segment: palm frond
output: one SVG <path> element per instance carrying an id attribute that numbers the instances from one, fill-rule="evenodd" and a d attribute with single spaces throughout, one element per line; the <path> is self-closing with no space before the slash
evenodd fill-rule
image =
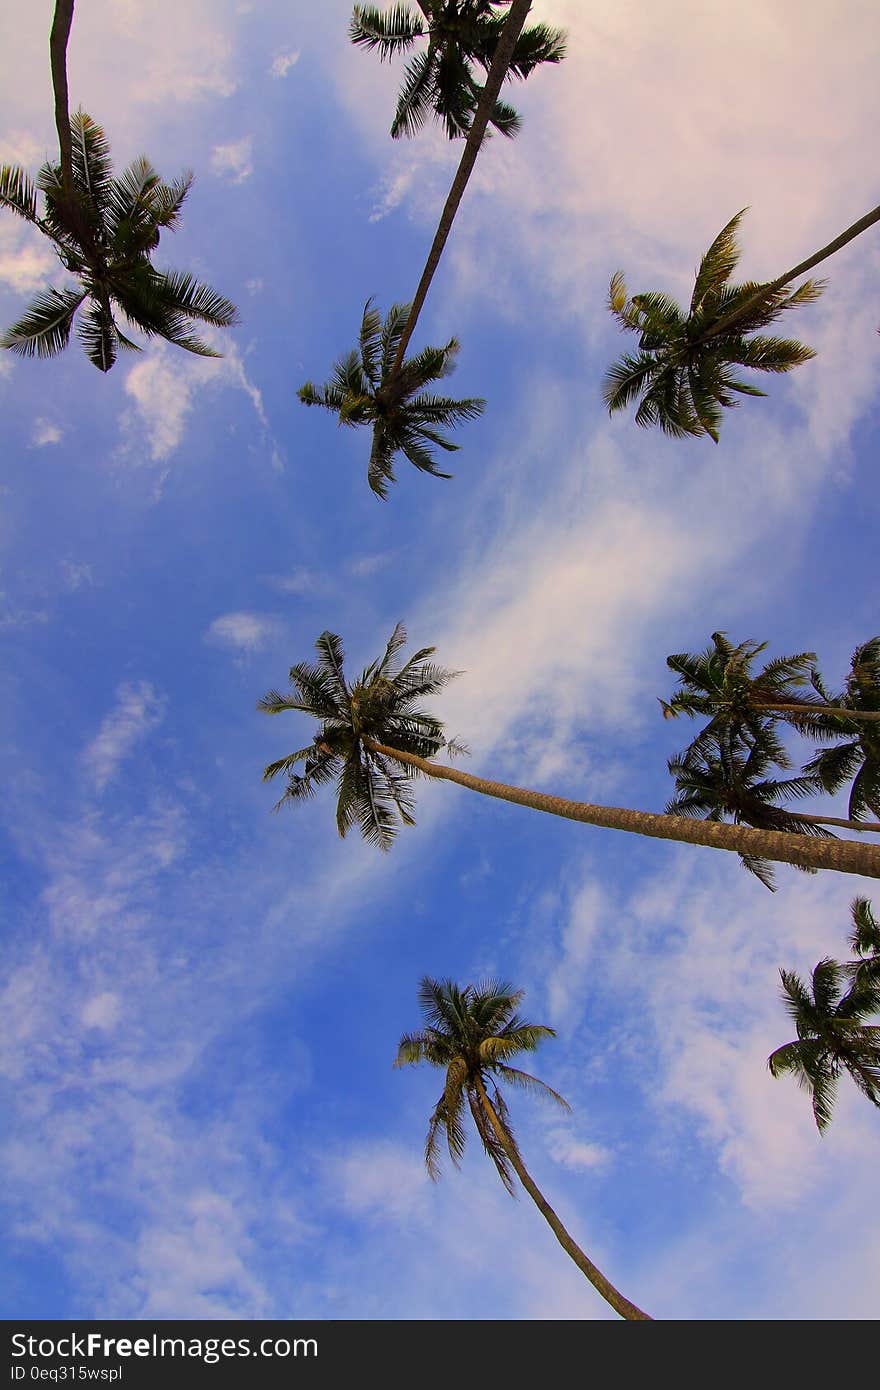
<path id="1" fill-rule="evenodd" d="M 68 344 L 74 315 L 86 297 L 86 293 L 72 290 L 60 291 L 50 289 L 39 294 L 21 317 L 3 335 L 0 345 L 21 356 L 46 358 L 60 354 Z"/>
<path id="2" fill-rule="evenodd" d="M 36 191 L 33 182 L 24 169 L 13 165 L 3 165 L 0 169 L 0 205 L 7 208 L 32 224 L 37 221 Z"/>

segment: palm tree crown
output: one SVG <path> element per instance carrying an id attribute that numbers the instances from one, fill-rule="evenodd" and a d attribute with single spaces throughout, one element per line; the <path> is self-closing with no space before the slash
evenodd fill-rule
<path id="1" fill-rule="evenodd" d="M 391 130 L 393 138 L 416 134 L 431 114 L 441 121 L 450 140 L 468 134 L 482 90 L 473 69 L 478 66 L 488 73 L 507 17 L 492 0 L 436 0 L 421 5 L 422 19 L 400 3 L 386 13 L 374 6 L 355 5 L 350 27 L 351 42 L 377 52 L 383 61 L 412 49 L 419 39 L 427 38 L 427 48 L 408 63 Z M 540 63 L 561 61 L 565 53 L 565 33 L 542 23 L 523 29 L 517 39 L 506 75 L 525 79 Z M 513 107 L 497 99 L 490 114 L 490 124 L 509 137 L 518 132 L 521 122 Z"/>
<path id="2" fill-rule="evenodd" d="M 857 737 L 852 737 L 854 721 L 831 713 L 824 714 L 813 731 L 823 741 L 839 740 L 832 746 L 821 750 L 805 767 L 805 772 L 816 777 L 827 792 L 834 793 L 851 780 L 848 813 L 852 820 L 863 820 L 870 814 L 880 820 L 880 720 L 866 718 L 880 711 L 880 635 L 859 646 L 855 651 L 844 691 L 835 698 L 826 691 L 820 675 L 814 671 L 813 682 L 821 697 L 832 706 L 866 716 L 863 722 L 859 720 Z"/>
<path id="3" fill-rule="evenodd" d="M 666 294 L 651 291 L 629 297 L 621 271 L 612 277 L 608 307 L 623 329 L 639 334 L 639 353 L 623 355 L 606 373 L 602 396 L 611 414 L 638 400 L 635 422 L 642 427 L 656 426 L 673 437 L 708 436 L 718 443 L 722 409 L 737 405 L 736 395 L 760 396 L 766 394 L 734 373 L 735 368 L 777 373 L 786 372 L 816 355 L 812 349 L 795 340 L 764 336 L 759 332 L 777 319 L 785 310 L 817 299 L 825 283 L 808 279 L 794 291 L 748 282 L 738 286 L 728 283 L 741 254 L 735 235 L 744 209 L 723 228 L 701 260 L 687 314 Z"/>
<path id="4" fill-rule="evenodd" d="M 372 425 L 373 439 L 368 468 L 368 483 L 376 495 L 384 499 L 395 478 L 393 458 L 400 451 L 418 470 L 446 479 L 452 475 L 440 471 L 428 446 L 435 445 L 450 453 L 460 448 L 439 431 L 442 427 L 480 416 L 486 404 L 482 398 L 453 399 L 424 393 L 423 387 L 450 374 L 460 345 L 454 337 L 444 347 L 428 348 L 394 368 L 395 356 L 409 316 L 410 305 L 394 304 L 384 321 L 368 300 L 364 310 L 358 347 L 336 363 L 331 381 L 319 390 L 309 381 L 297 393 L 304 405 L 318 405 L 336 413 L 342 426 Z"/>
<path id="5" fill-rule="evenodd" d="M 774 1078 L 786 1073 L 792 1073 L 800 1085 L 811 1092 L 814 1118 L 821 1133 L 831 1120 L 839 1075 L 845 1069 L 865 1096 L 880 1107 L 880 1027 L 865 1024 L 863 1020 L 880 1011 L 880 981 L 875 977 L 856 977 L 845 992 L 843 987 L 848 974 L 847 967 L 827 958 L 819 962 L 812 972 L 812 986 L 809 990 L 795 973 L 781 970 L 782 996 L 787 1010 L 796 1027 L 797 1039 L 775 1050 L 767 1061 Z"/>
<path id="6" fill-rule="evenodd" d="M 768 719 L 776 712 L 785 712 L 786 719 L 805 732 L 815 732 L 822 726 L 816 715 L 823 707 L 815 698 L 802 693 L 803 687 L 810 684 L 817 654 L 808 652 L 772 659 L 755 675 L 752 670 L 753 662 L 769 644 L 747 640 L 734 647 L 724 632 L 714 632 L 711 639 L 712 645 L 700 654 L 681 653 L 669 655 L 666 665 L 678 675 L 680 687 L 669 701 L 659 700 L 665 717 L 707 715 L 711 719 L 704 732 L 713 734 L 722 729 L 735 730 L 739 737 L 753 741 L 765 738 Z"/>
<path id="7" fill-rule="evenodd" d="M 789 766 L 788 757 L 770 727 L 755 728 L 753 723 L 754 742 L 742 743 L 729 731 L 704 731 L 685 751 L 668 760 L 669 773 L 675 778 L 676 794 L 666 805 L 666 814 L 718 822 L 726 820 L 756 828 L 833 839 L 833 833 L 812 819 L 791 813 L 780 802 L 812 796 L 820 789 L 816 778 L 805 775 L 779 779 L 767 775 L 774 766 Z M 773 891 L 773 867 L 766 859 L 743 852 L 740 856 L 742 864 Z"/>
<path id="8" fill-rule="evenodd" d="M 434 1180 L 440 1175 L 439 1146 L 443 1136 L 452 1160 L 457 1166 L 465 1149 L 466 1133 L 463 1121 L 467 1104 L 484 1147 L 509 1192 L 514 1193 L 513 1176 L 508 1155 L 495 1134 L 479 1090 L 492 1086 L 495 1107 L 513 1144 L 506 1104 L 498 1088 L 498 1080 L 543 1093 L 568 1110 L 568 1105 L 558 1093 L 537 1078 L 510 1065 L 510 1060 L 522 1052 L 533 1052 L 544 1038 L 556 1036 L 553 1029 L 523 1021 L 517 1011 L 524 994 L 505 982 L 493 980 L 461 988 L 451 980 L 437 981 L 425 976 L 419 987 L 419 1000 L 426 1027 L 417 1032 L 402 1035 L 395 1066 L 425 1062 L 445 1070 L 445 1086 L 430 1119 L 424 1157 L 429 1174 Z"/>
<path id="9" fill-rule="evenodd" d="M 61 165 L 44 163 L 34 185 L 24 170 L 14 165 L 0 168 L 0 203 L 37 228 L 51 240 L 63 266 L 78 278 L 78 288 L 43 290 L 1 340 L 3 346 L 22 356 L 51 357 L 66 348 L 77 311 L 86 304 L 77 324 L 77 334 L 90 360 L 104 373 L 112 367 L 120 349 L 139 350 L 118 324 L 116 312 L 149 337 L 158 336 L 200 356 L 221 355 L 192 334 L 194 321 L 224 328 L 237 322 L 236 306 L 187 273 L 157 270 L 150 259 L 163 230 L 176 227 L 193 178 L 189 173 L 166 185 L 144 157 L 138 159 L 118 177 L 113 177 L 107 139 L 102 129 L 81 109 L 71 120 L 74 211 L 65 200 Z M 44 211 L 38 215 L 37 190 L 43 195 Z"/>
<path id="10" fill-rule="evenodd" d="M 389 849 L 401 824 L 413 825 L 412 773 L 371 750 L 366 740 L 385 743 L 423 757 L 432 757 L 445 745 L 451 752 L 464 751 L 462 745 L 444 739 L 442 722 L 417 707 L 417 700 L 441 690 L 456 674 L 430 662 L 434 647 L 420 649 L 402 666 L 395 660 L 407 637 L 403 624 L 396 624 L 381 659 L 370 664 L 352 685 L 343 672 L 345 657 L 340 637 L 325 631 L 316 641 L 317 663 L 298 663 L 289 672 L 293 697 L 272 690 L 257 703 L 260 710 L 272 714 L 294 709 L 319 719 L 321 727 L 309 745 L 265 767 L 264 781 L 286 773 L 288 786 L 277 805 L 309 799 L 320 785 L 335 779 L 337 792 L 337 829 L 343 838 L 356 821 L 364 838 L 385 850 Z"/>

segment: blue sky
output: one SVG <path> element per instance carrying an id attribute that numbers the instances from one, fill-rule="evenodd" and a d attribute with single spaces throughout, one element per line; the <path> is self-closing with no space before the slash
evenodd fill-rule
<path id="1" fill-rule="evenodd" d="M 792 328 L 819 356 L 725 421 L 720 444 L 668 441 L 603 413 L 598 382 L 621 343 L 603 305 L 612 271 L 685 298 L 701 250 L 743 205 L 743 276 L 768 279 L 835 235 L 877 201 L 864 172 L 865 132 L 876 128 L 878 18 L 864 5 L 793 4 L 724 6 L 536 3 L 533 13 L 570 29 L 569 59 L 515 90 L 523 132 L 482 152 L 415 343 L 463 342 L 451 394 L 486 396 L 486 415 L 460 430 L 451 483 L 422 478 L 406 465 L 385 505 L 367 490 L 365 439 L 298 405 L 296 389 L 354 344 L 363 304 L 411 298 L 459 152 L 434 131 L 403 144 L 387 138 L 399 73 L 347 45 L 348 3 L 95 3 L 77 12 L 69 56 L 72 98 L 108 129 L 117 169 L 144 151 L 167 178 L 190 166 L 197 177 L 180 233 L 163 240 L 156 262 L 193 270 L 241 306 L 220 363 L 155 348 L 101 376 L 73 346 L 55 362 L 0 361 L 4 443 L 0 534 L 3 919 L 5 1316 L 599 1318 L 611 1314 L 566 1259 L 528 1199 L 511 1202 L 477 1146 L 435 1186 L 424 1175 L 421 1144 L 440 1078 L 390 1069 L 400 1032 L 418 1026 L 418 978 L 502 974 L 526 990 L 526 1014 L 559 1030 L 534 1068 L 573 1103 L 567 1119 L 516 1095 L 513 1116 L 530 1170 L 589 1254 L 628 1296 L 659 1317 L 870 1317 L 880 1240 L 862 1202 L 876 1169 L 877 1115 L 844 1084 L 832 1129 L 819 1140 L 804 1096 L 766 1073 L 766 1055 L 787 1037 L 776 972 L 843 951 L 850 898 L 871 883 L 780 869 L 774 897 L 728 856 L 554 821 L 447 786 L 419 787 L 419 822 L 386 856 L 336 834 L 330 800 L 274 817 L 261 768 L 311 737 L 295 716 L 266 720 L 254 706 L 327 627 L 343 635 L 353 668 L 374 658 L 397 620 L 462 675 L 436 705 L 481 773 L 586 799 L 661 810 L 672 789 L 664 764 L 689 731 L 662 721 L 655 698 L 672 690 L 666 655 L 703 647 L 717 627 L 784 652 L 814 649 L 835 687 L 856 644 L 876 634 L 876 452 L 880 243 L 871 231 L 829 263 L 830 289 Z M 35 166 L 54 148 L 46 42 L 51 7 L 16 4 L 0 16 L 0 50 L 15 56 L 0 99 L 0 158 Z M 8 215 L 0 221 L 0 321 L 8 324 L 55 266 Z"/>

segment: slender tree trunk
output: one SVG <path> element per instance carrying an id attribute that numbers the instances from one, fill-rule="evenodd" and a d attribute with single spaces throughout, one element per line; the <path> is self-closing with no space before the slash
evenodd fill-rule
<path id="1" fill-rule="evenodd" d="M 785 713 L 822 714 L 852 721 L 880 721 L 880 711 L 861 711 L 839 706 L 791 703 L 785 704 L 756 701 L 753 707 L 757 710 L 771 710 Z"/>
<path id="2" fill-rule="evenodd" d="M 67 48 L 74 10 L 74 0 L 56 0 L 54 15 L 50 35 L 50 58 L 55 107 L 55 121 L 58 134 L 63 196 L 67 208 L 73 208 L 72 139 L 69 116 L 69 103 L 66 61 Z"/>
<path id="3" fill-rule="evenodd" d="M 793 812 L 786 809 L 785 813 L 788 818 L 804 823 L 835 826 L 851 830 L 874 833 L 880 833 L 880 822 L 863 822 L 847 819 L 813 816 L 806 813 Z"/>
<path id="4" fill-rule="evenodd" d="M 466 138 L 461 160 L 447 199 L 391 370 L 392 377 L 400 368 L 434 275 L 437 268 L 485 134 L 492 111 L 505 77 L 512 55 L 530 8 L 531 0 L 513 0 L 493 58 L 471 128 Z"/>
<path id="5" fill-rule="evenodd" d="M 578 802 L 481 778 L 413 755 L 364 737 L 362 742 L 370 751 L 412 767 L 435 779 L 446 780 L 486 795 L 579 822 L 678 842 L 701 845 L 813 869 L 829 869 L 880 879 L 880 845 L 840 839 L 816 839 L 791 833 L 757 829 L 741 825 L 691 819 L 662 814 Z"/>
<path id="6" fill-rule="evenodd" d="M 880 204 L 871 211 L 854 223 L 831 242 L 808 258 L 773 281 L 766 284 L 735 311 L 720 320 L 717 324 L 702 335 L 699 341 L 704 342 L 729 329 L 746 316 L 770 294 L 781 288 L 822 262 L 880 220 Z"/>
<path id="7" fill-rule="evenodd" d="M 476 1086 L 481 1104 L 502 1147 L 522 1184 L 553 1231 L 559 1243 L 589 1281 L 620 1316 L 627 1320 L 653 1320 L 650 1316 L 624 1297 L 589 1259 L 569 1234 L 561 1221 L 530 1176 L 522 1161 L 517 1148 L 491 1102 L 481 1079 L 477 1075 Z"/>

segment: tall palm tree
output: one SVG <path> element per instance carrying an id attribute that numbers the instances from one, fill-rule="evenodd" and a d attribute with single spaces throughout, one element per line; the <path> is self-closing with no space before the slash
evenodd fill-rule
<path id="1" fill-rule="evenodd" d="M 853 821 L 864 821 L 868 813 L 880 818 L 880 725 L 876 721 L 880 711 L 880 635 L 859 646 L 854 653 L 845 689 L 837 698 L 829 695 L 818 672 L 814 672 L 814 685 L 830 709 L 822 715 L 816 732 L 823 741 L 844 740 L 820 751 L 805 767 L 804 772 L 817 777 L 826 791 L 834 793 L 852 779 L 849 800 L 848 814 Z M 870 721 L 865 723 L 853 738 L 853 723 L 855 719 Z"/>
<path id="2" fill-rule="evenodd" d="M 408 64 L 391 129 L 393 138 L 417 133 L 431 114 L 441 121 L 450 140 L 467 134 L 471 127 L 482 90 L 474 69 L 479 66 L 488 75 L 508 15 L 497 13 L 502 6 L 490 0 L 435 0 L 420 5 L 421 18 L 401 3 L 386 13 L 374 6 L 355 5 L 350 27 L 351 42 L 377 52 L 383 62 L 412 49 L 419 39 L 427 38 L 427 47 Z M 527 78 L 541 63 L 561 61 L 565 54 L 565 33 L 543 23 L 523 29 L 515 41 L 504 78 Z M 489 122 L 503 134 L 513 136 L 522 124 L 514 109 L 497 99 L 490 109 Z"/>
<path id="3" fill-rule="evenodd" d="M 454 337 L 443 347 L 427 348 L 392 372 L 392 364 L 411 306 L 394 304 L 384 321 L 368 300 L 364 310 L 358 347 L 336 363 L 331 381 L 319 390 L 309 381 L 297 393 L 305 405 L 319 405 L 338 414 L 340 424 L 348 426 L 372 425 L 373 439 L 368 468 L 368 485 L 382 499 L 395 479 L 392 459 L 400 451 L 418 470 L 448 479 L 451 475 L 440 471 L 428 446 L 432 444 L 450 452 L 460 448 L 439 432 L 440 427 L 479 416 L 486 404 L 480 397 L 459 400 L 420 393 L 427 385 L 450 374 L 460 345 Z"/>
<path id="4" fill-rule="evenodd" d="M 76 332 L 91 362 L 105 373 L 113 366 L 120 349 L 140 350 L 119 325 L 117 314 L 149 337 L 158 336 L 196 354 L 215 357 L 221 355 L 192 333 L 195 321 L 226 328 L 237 321 L 235 305 L 187 273 L 156 269 L 150 261 L 162 230 L 176 227 L 193 178 L 189 173 L 170 184 L 164 183 L 145 157 L 139 158 L 117 178 L 113 176 L 105 132 L 81 110 L 71 119 L 73 203 L 65 196 L 63 166 L 44 163 L 34 185 L 24 170 L 14 165 L 0 168 L 0 203 L 50 238 L 62 265 L 78 279 L 76 288 L 45 288 L 0 341 L 1 345 L 24 357 L 58 355 L 68 344 L 75 317 L 82 307 Z M 43 195 L 43 214 L 38 213 L 37 190 Z"/>
<path id="5" fill-rule="evenodd" d="M 555 1029 L 526 1022 L 517 1013 L 524 991 L 516 991 L 506 982 L 493 980 L 461 988 L 451 980 L 438 981 L 425 976 L 419 987 L 419 1001 L 426 1027 L 401 1037 L 395 1066 L 416 1065 L 424 1061 L 445 1071 L 445 1086 L 430 1119 L 424 1159 L 432 1180 L 439 1178 L 439 1142 L 444 1135 L 452 1161 L 457 1166 L 465 1147 L 466 1131 L 463 1123 L 466 1103 L 482 1143 L 509 1194 L 514 1195 L 514 1172 L 563 1247 L 583 1274 L 622 1318 L 629 1320 L 651 1320 L 649 1316 L 619 1293 L 576 1244 L 525 1168 L 511 1125 L 507 1105 L 499 1087 L 499 1081 L 545 1095 L 567 1110 L 568 1105 L 558 1093 L 537 1078 L 510 1065 L 511 1059 L 524 1052 L 533 1052 L 545 1038 L 555 1036 Z"/>
<path id="6" fill-rule="evenodd" d="M 761 332 L 787 309 L 816 300 L 826 282 L 808 280 L 789 293 L 786 287 L 880 220 L 880 205 L 816 253 L 770 283 L 728 284 L 741 254 L 735 237 L 744 209 L 723 228 L 702 259 L 687 314 L 666 294 L 651 291 L 629 297 L 621 271 L 611 280 L 609 308 L 623 329 L 639 333 L 639 353 L 625 354 L 606 372 L 602 396 L 611 414 L 638 400 L 635 422 L 644 427 L 657 426 L 674 437 L 709 435 L 717 444 L 723 408 L 736 406 L 736 395 L 760 396 L 766 394 L 734 373 L 737 367 L 755 371 L 786 372 L 814 356 L 814 350 L 795 340 L 763 336 Z"/>
<path id="7" fill-rule="evenodd" d="M 309 745 L 265 767 L 264 780 L 286 773 L 289 784 L 277 805 L 309 798 L 321 783 L 337 780 L 337 827 L 343 836 L 357 818 L 364 836 L 388 850 L 400 823 L 412 824 L 413 802 L 410 781 L 415 774 L 448 781 L 486 795 L 579 822 L 805 866 L 880 877 L 880 846 L 835 839 L 823 840 L 798 834 L 585 803 L 480 778 L 431 761 L 444 745 L 452 752 L 462 751 L 462 745 L 444 740 L 442 723 L 432 714 L 413 707 L 414 701 L 439 691 L 456 674 L 430 663 L 435 648 L 422 648 L 400 669 L 395 660 L 407 637 L 401 624 L 396 625 L 382 658 L 367 667 L 354 685 L 345 679 L 342 643 L 337 635 L 325 631 L 317 641 L 318 661 L 314 667 L 302 662 L 290 669 L 291 696 L 272 690 L 257 703 L 261 711 L 275 715 L 291 709 L 317 718 L 320 728 Z"/>
<path id="8" fill-rule="evenodd" d="M 880 980 L 856 977 L 845 993 L 846 967 L 826 957 L 812 971 L 812 986 L 809 990 L 795 973 L 780 969 L 783 1000 L 796 1028 L 797 1038 L 774 1051 L 767 1061 L 774 1078 L 789 1072 L 794 1075 L 800 1085 L 811 1092 L 814 1118 L 821 1133 L 831 1120 L 839 1075 L 845 1070 L 868 1099 L 880 1108 L 880 1027 L 863 1022 L 880 1011 Z"/>
<path id="9" fill-rule="evenodd" d="M 398 347 L 392 367 L 392 375 L 399 370 L 438 266 L 480 149 L 530 7 L 531 0 L 513 0 L 495 49 L 490 68 L 465 141 L 462 155 L 441 215 Z"/>

